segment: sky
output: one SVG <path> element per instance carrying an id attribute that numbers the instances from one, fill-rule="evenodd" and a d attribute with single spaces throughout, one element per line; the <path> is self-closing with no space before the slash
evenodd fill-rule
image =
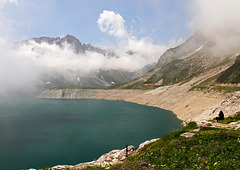
<path id="1" fill-rule="evenodd" d="M 81 42 L 100 45 L 105 44 L 116 44 L 119 39 L 101 31 L 97 22 L 100 16 L 103 11 L 111 11 L 122 16 L 124 22 L 124 26 L 128 33 L 139 39 L 146 37 L 151 40 L 154 44 L 166 44 L 171 41 L 178 40 L 181 38 L 185 39 L 191 35 L 188 28 L 187 23 L 190 18 L 186 9 L 187 0 L 104 0 L 24 0 L 0 0 L 1 19 L 0 23 L 2 36 L 6 36 L 13 40 L 20 40 L 43 36 L 56 37 L 63 36 L 67 34 L 71 34 L 78 38 Z M 6 29 L 8 29 L 8 33 L 6 35 Z"/>

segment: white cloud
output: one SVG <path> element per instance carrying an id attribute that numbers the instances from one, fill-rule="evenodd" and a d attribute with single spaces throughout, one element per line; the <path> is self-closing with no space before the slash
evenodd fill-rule
<path id="1" fill-rule="evenodd" d="M 150 54 L 156 53 L 155 56 L 159 57 L 157 47 L 152 46 L 149 44 L 148 46 L 144 45 L 146 40 L 139 41 L 135 41 L 131 40 L 128 46 L 132 48 L 124 50 L 137 49 L 143 49 L 132 55 L 127 54 L 126 52 L 119 49 L 115 51 L 119 57 L 107 57 L 102 54 L 94 52 L 87 52 L 83 54 L 76 54 L 72 49 L 70 45 L 66 43 L 63 48 L 60 47 L 54 44 L 50 45 L 46 43 L 42 43 L 40 44 L 30 40 L 30 43 L 19 46 L 19 53 L 18 55 L 22 56 L 26 56 L 30 58 L 41 66 L 41 68 L 62 71 L 68 71 L 70 70 L 76 72 L 80 72 L 84 74 L 92 71 L 96 71 L 100 69 L 122 69 L 132 71 L 143 68 L 147 64 L 154 62 L 153 57 L 146 57 Z M 151 51 L 154 49 L 155 47 L 155 51 Z"/>
<path id="2" fill-rule="evenodd" d="M 99 27 L 102 32 L 106 32 L 110 35 L 111 35 L 115 36 L 119 38 L 123 38 L 127 36 L 127 32 L 125 27 L 124 25 L 125 21 L 120 14 L 116 13 L 112 11 L 110 11 L 104 10 L 100 15 L 100 16 L 97 22 Z"/>
<path id="3" fill-rule="evenodd" d="M 127 29 L 124 24 L 126 22 L 120 14 L 116 13 L 113 11 L 108 11 L 104 10 L 100 15 L 98 22 L 99 29 L 103 32 L 105 32 L 112 36 L 116 37 L 119 41 L 117 42 L 119 42 L 118 46 L 116 50 L 119 56 L 127 62 L 130 61 L 130 68 L 133 70 L 139 69 L 144 66 L 148 64 L 151 64 L 157 61 L 162 54 L 169 48 L 172 47 L 178 43 L 176 42 L 171 42 L 171 44 L 167 45 L 157 45 L 153 44 L 152 40 L 147 36 L 146 36 L 139 39 L 133 34 L 135 33 L 133 27 L 130 26 L 130 34 L 127 30 Z M 139 22 L 145 22 L 139 17 L 136 18 L 141 21 Z M 131 52 L 132 54 L 131 55 L 127 55 L 126 52 Z M 128 56 L 128 61 L 127 59 Z"/>
<path id="4" fill-rule="evenodd" d="M 239 16 L 240 12 L 239 9 L 240 5 L 240 1 L 238 0 L 210 0 L 212 1 L 204 0 L 194 0 L 192 4 L 193 6 L 192 10 L 193 14 L 194 14 L 193 19 L 190 25 L 193 29 L 198 30 L 206 34 L 207 35 L 212 35 L 221 32 L 226 33 L 226 31 L 228 32 L 239 33 L 240 18 Z"/>
<path id="5" fill-rule="evenodd" d="M 12 44 L 2 38 L 0 38 L 0 52 L 1 50 L 0 59 L 0 80 L 1 84 L 0 91 L 0 96 L 7 93 L 13 93 L 15 89 L 16 90 L 24 91 L 25 90 L 29 90 L 34 87 L 32 86 L 36 83 L 39 83 L 40 81 L 39 79 L 41 71 L 40 70 L 37 63 L 36 63 L 28 57 L 19 55 L 18 51 L 14 49 Z"/>
<path id="6" fill-rule="evenodd" d="M 175 47 L 181 44 L 186 40 L 181 37 L 180 38 L 176 40 L 175 38 L 171 38 L 169 42 L 168 41 L 168 46 Z"/>
<path id="7" fill-rule="evenodd" d="M 189 22 L 189 27 L 195 32 L 199 32 L 203 33 L 207 37 L 212 38 L 216 43 L 215 47 L 215 51 L 219 51 L 221 53 L 227 53 L 232 50 L 239 48 L 240 34 L 240 11 L 239 9 L 240 5 L 240 1 L 238 0 L 192 0 L 189 7 L 193 17 L 190 23 Z"/>
<path id="8" fill-rule="evenodd" d="M 143 67 L 148 64 L 151 64 L 157 61 L 162 53 L 166 51 L 169 47 L 168 45 L 162 46 L 152 44 L 151 39 L 143 38 L 139 40 L 134 37 L 131 37 L 126 40 L 121 42 L 118 47 L 115 51 L 118 57 L 107 57 L 102 54 L 94 52 L 89 52 L 77 54 L 73 51 L 70 44 L 66 43 L 62 49 L 59 45 L 43 43 L 39 44 L 34 41 L 31 41 L 28 43 L 20 45 L 18 49 L 18 56 L 24 56 L 30 59 L 39 65 L 42 70 L 53 70 L 62 72 L 67 71 L 77 72 L 80 74 L 87 74 L 92 71 L 96 71 L 100 69 L 110 70 L 113 69 L 121 69 L 131 71 L 135 71 Z"/>

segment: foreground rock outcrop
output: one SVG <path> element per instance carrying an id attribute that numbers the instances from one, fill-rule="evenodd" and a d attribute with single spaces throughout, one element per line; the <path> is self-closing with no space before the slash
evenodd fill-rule
<path id="1" fill-rule="evenodd" d="M 86 163 L 81 163 L 72 167 L 74 169 L 78 169 L 85 168 L 91 166 L 102 166 L 113 165 L 119 163 L 120 163 L 125 159 L 128 154 L 130 154 L 136 150 L 136 148 L 135 147 L 131 145 L 130 147 L 129 145 L 126 152 L 126 148 L 121 150 L 113 150 L 108 153 L 107 153 L 103 155 L 95 161 L 90 162 Z"/>
<path id="2" fill-rule="evenodd" d="M 138 152 L 147 145 L 154 142 L 158 140 L 159 139 L 153 139 L 144 142 L 140 144 L 138 149 L 131 145 L 126 148 L 119 150 L 120 149 L 110 151 L 110 152 L 103 155 L 96 160 L 94 161 L 83 163 L 78 164 L 73 166 L 74 165 L 58 165 L 51 168 L 51 169 L 55 170 L 68 169 L 81 169 L 89 167 L 100 166 L 105 166 L 112 165 L 116 164 L 121 163 L 126 159 L 126 157 L 134 153 L 136 153 Z M 126 150 L 127 148 L 127 152 Z"/>

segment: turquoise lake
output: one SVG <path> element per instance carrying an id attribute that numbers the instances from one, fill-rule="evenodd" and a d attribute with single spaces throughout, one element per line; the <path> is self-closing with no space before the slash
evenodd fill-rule
<path id="1" fill-rule="evenodd" d="M 122 149 L 127 145 L 134 145 L 136 148 L 141 143 L 147 140 L 160 137 L 165 134 L 182 128 L 181 122 L 172 112 L 152 107 L 121 101 L 94 100 L 90 99 L 70 100 L 54 100 L 31 98 L 19 98 L 17 99 L 0 99 L 0 170 L 13 170 L 48 167 L 62 164 L 69 165 L 74 165 L 83 162 L 91 161 L 98 158 L 103 154 L 115 149 Z"/>

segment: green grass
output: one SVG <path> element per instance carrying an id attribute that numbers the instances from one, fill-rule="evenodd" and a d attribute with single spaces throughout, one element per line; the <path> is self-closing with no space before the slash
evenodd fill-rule
<path id="1" fill-rule="evenodd" d="M 209 86 L 205 86 L 195 85 L 197 86 L 193 86 L 190 90 L 191 91 L 195 90 L 204 91 L 210 91 L 211 87 Z"/>
<path id="2" fill-rule="evenodd" d="M 205 85 L 214 85 L 216 81 L 216 79 L 222 74 L 220 73 L 218 74 L 213 76 L 205 80 L 198 85 L 200 85 L 204 86 Z"/>
<path id="3" fill-rule="evenodd" d="M 239 83 L 240 80 L 239 63 L 237 64 L 235 63 L 228 69 L 222 72 L 207 79 L 197 85 L 195 84 L 191 85 L 194 86 L 189 90 L 198 90 L 207 92 L 212 91 L 216 91 L 220 92 L 229 93 L 236 91 L 240 91 L 240 87 L 218 86 L 217 83 L 230 83 L 232 84 Z M 225 63 L 225 60 L 222 62 Z M 234 82 L 233 80 L 232 78 L 234 78 Z"/>
<path id="4" fill-rule="evenodd" d="M 240 131 L 227 130 L 219 129 L 206 128 L 196 133 L 195 138 L 189 139 L 179 137 L 180 133 L 185 131 L 180 131 L 172 133 L 166 135 L 156 142 L 145 147 L 139 154 L 128 159 L 128 164 L 137 161 L 142 162 L 146 162 L 146 167 L 157 169 L 188 169 L 186 168 L 195 169 L 238 169 L 240 166 L 240 144 L 238 140 L 240 136 Z"/>
<path id="5" fill-rule="evenodd" d="M 236 91 L 240 91 L 240 87 L 227 87 L 219 86 L 215 86 L 211 88 L 214 90 L 219 91 L 224 91 L 226 93 L 230 93 Z"/>
<path id="6" fill-rule="evenodd" d="M 114 84 L 116 85 L 112 85 L 104 88 L 108 90 L 109 89 L 117 89 L 122 88 L 120 87 L 124 84 Z"/>
<path id="7" fill-rule="evenodd" d="M 189 139 L 181 137 L 179 135 L 185 132 L 197 128 L 196 123 L 192 122 L 188 126 L 183 128 L 183 129 L 166 135 L 162 137 L 157 141 L 144 147 L 139 153 L 131 156 L 123 163 L 107 167 L 107 169 L 117 170 L 126 169 L 131 169 L 135 170 L 142 169 L 185 169 L 240 169 L 240 130 L 233 130 L 221 129 L 209 127 L 201 128 L 201 130 L 197 132 L 193 138 Z M 105 169 L 106 167 L 91 167 L 85 169 Z"/>
<path id="8" fill-rule="evenodd" d="M 220 92 L 229 93 L 237 91 L 240 91 L 240 87 L 221 86 L 216 85 L 217 82 L 215 81 L 223 74 L 221 73 L 218 74 L 213 76 L 200 83 L 197 85 L 193 85 L 191 89 L 190 88 L 190 92 L 192 90 L 197 90 L 206 92 L 215 91 Z"/>
<path id="9" fill-rule="evenodd" d="M 196 122 L 192 122 L 188 123 L 188 125 L 181 130 L 183 131 L 189 131 L 195 129 L 197 129 L 198 128 Z"/>
<path id="10" fill-rule="evenodd" d="M 139 82 L 129 85 L 123 88 L 124 89 L 134 89 L 149 90 L 155 89 L 162 86 L 164 85 L 145 85 L 143 81 L 139 81 Z"/>
<path id="11" fill-rule="evenodd" d="M 234 92 L 236 91 L 240 91 L 240 87 L 236 87 L 220 86 L 209 86 L 205 85 L 207 86 L 201 85 L 195 85 L 197 86 L 193 86 L 190 90 L 190 91 L 193 90 L 207 91 L 206 92 L 214 91 L 228 93 Z"/>
<path id="12" fill-rule="evenodd" d="M 217 82 L 220 83 L 240 83 L 240 59 L 239 55 L 237 59 L 236 59 L 234 64 L 226 70 L 218 77 Z"/>

